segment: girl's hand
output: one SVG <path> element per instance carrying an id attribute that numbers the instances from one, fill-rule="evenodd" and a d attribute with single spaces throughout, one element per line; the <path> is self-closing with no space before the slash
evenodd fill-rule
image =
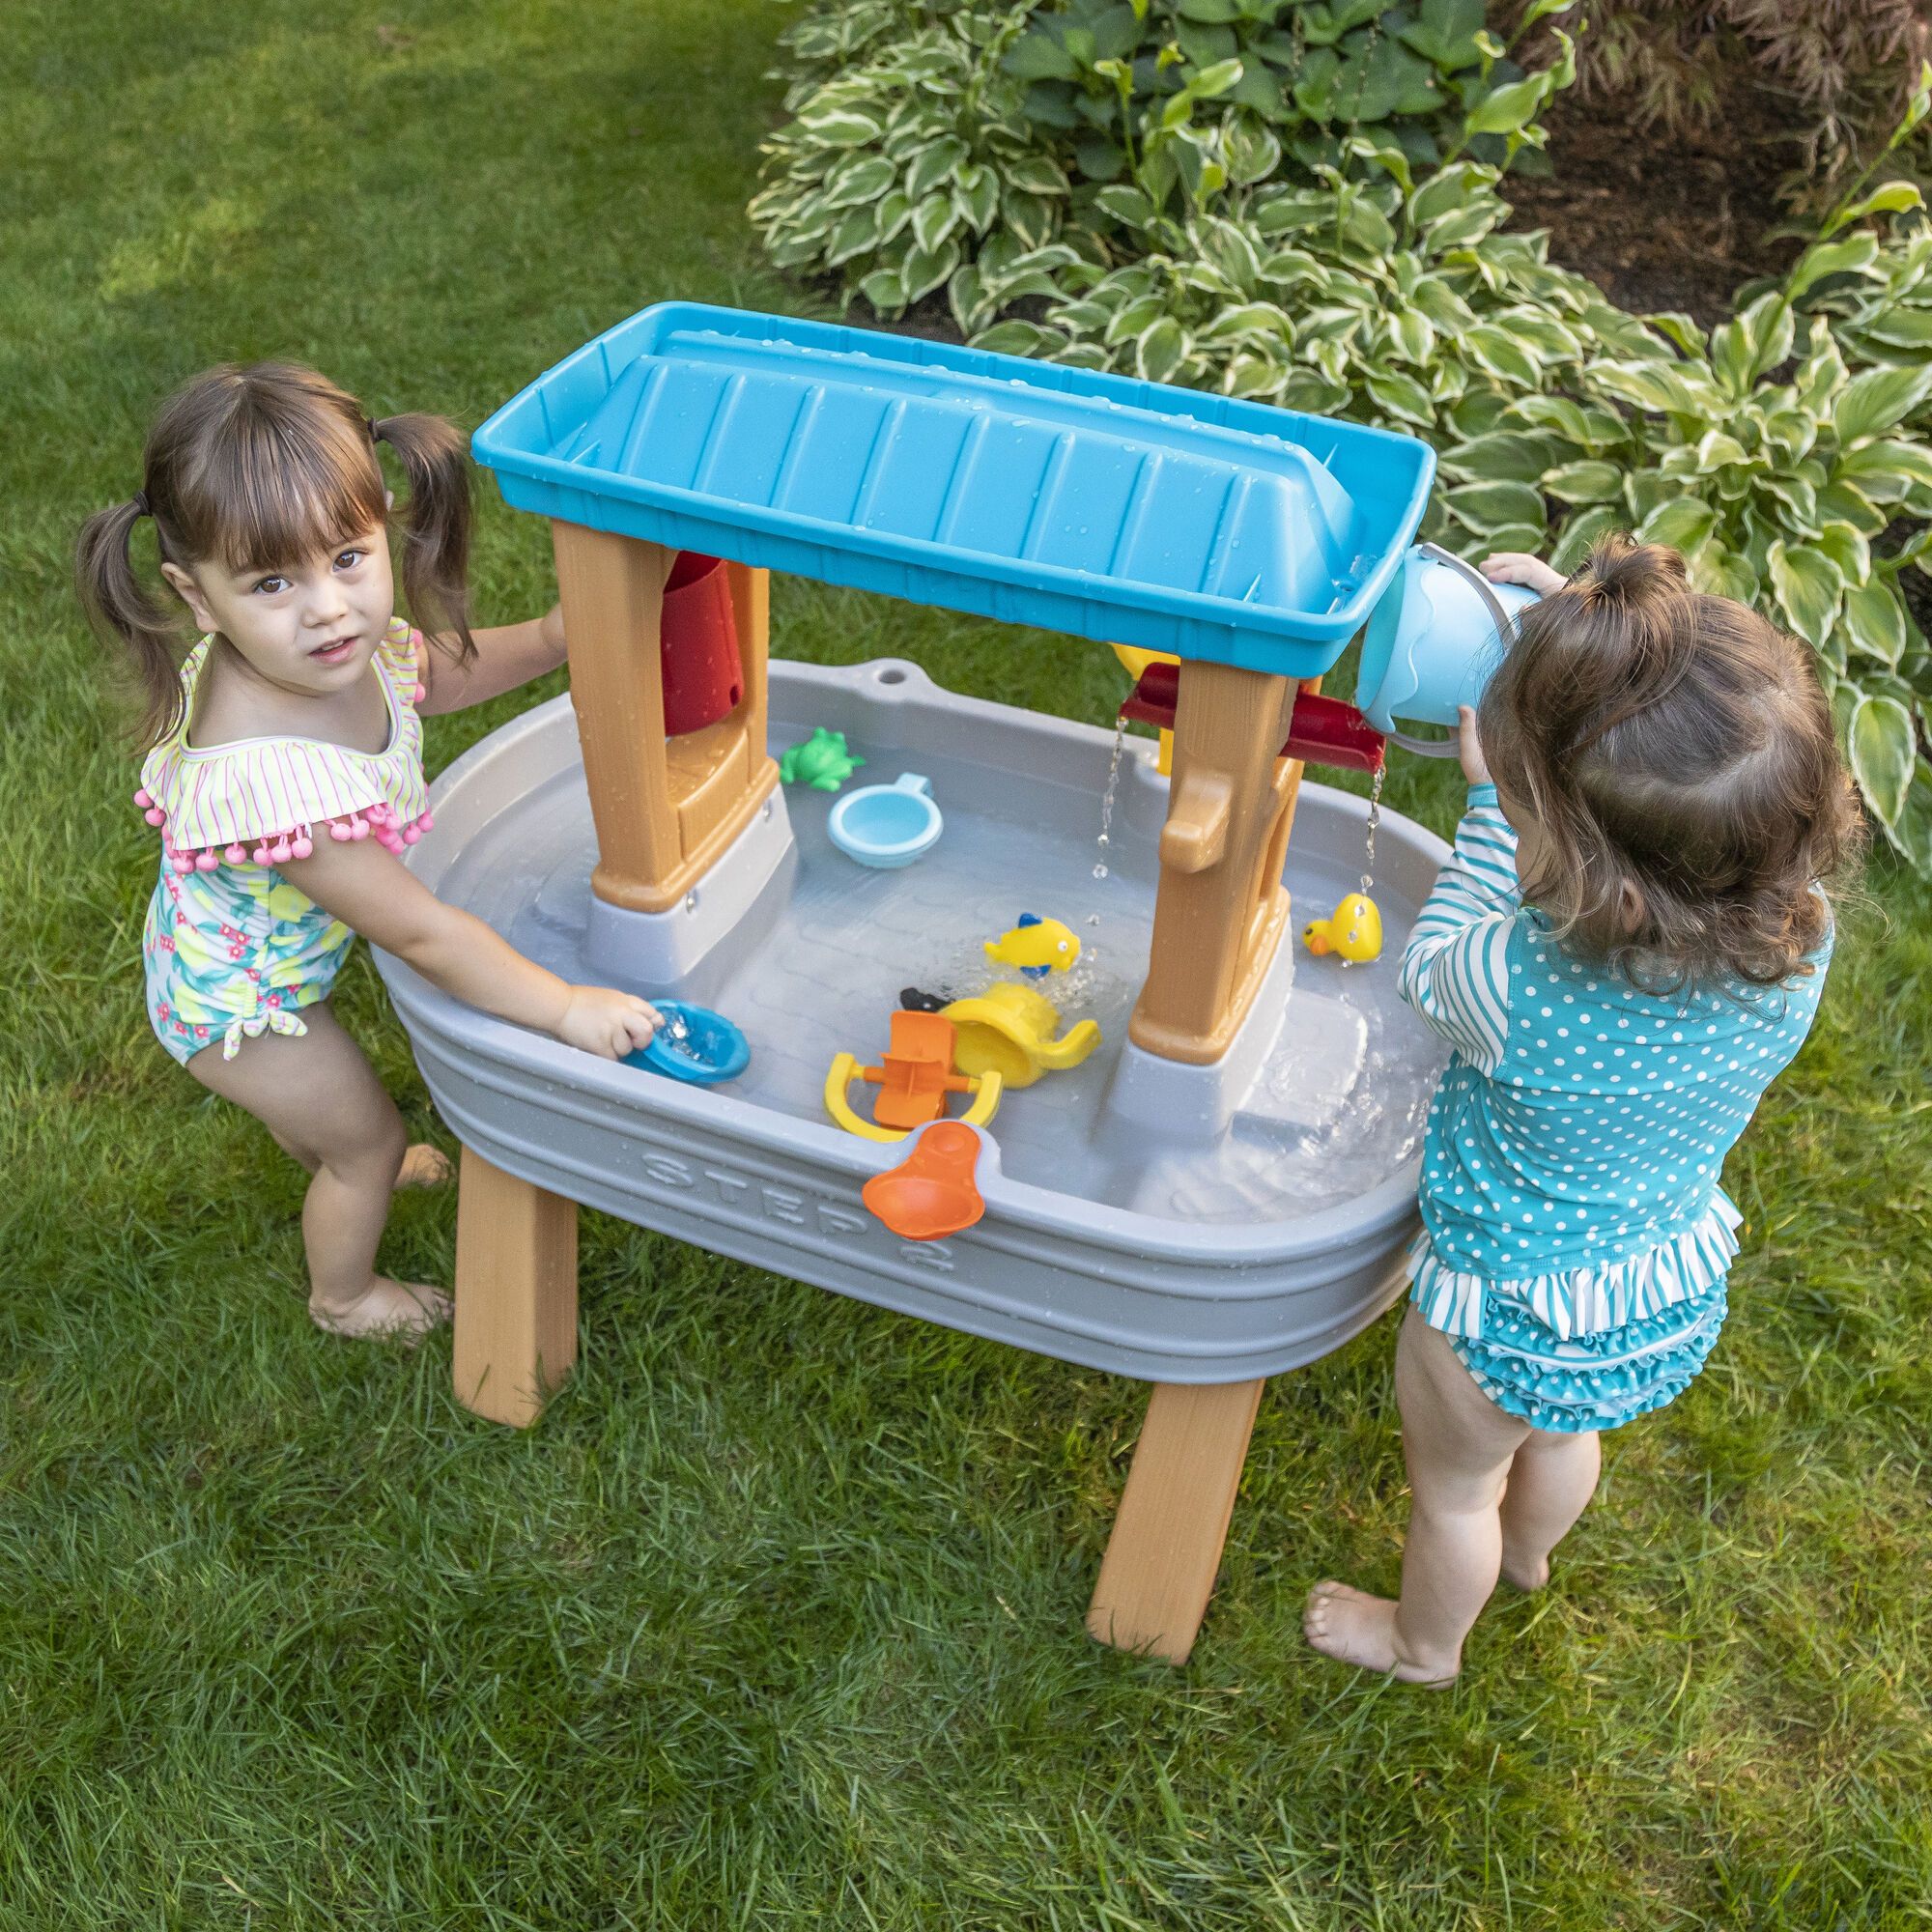
<path id="1" fill-rule="evenodd" d="M 1521 553 L 1507 552 L 1495 554 L 1484 559 L 1479 567 L 1490 581 L 1511 583 L 1529 588 L 1539 595 L 1547 595 L 1566 587 L 1568 580 L 1540 558 Z"/>
<path id="2" fill-rule="evenodd" d="M 569 987 L 565 1010 L 554 1036 L 566 1044 L 614 1061 L 648 1044 L 663 1021 L 657 1009 L 641 998 L 606 987 L 577 985 Z"/>
<path id="3" fill-rule="evenodd" d="M 1459 729 L 1458 744 L 1461 762 L 1465 779 L 1470 785 L 1493 783 L 1479 739 L 1476 713 L 1471 706 L 1459 706 Z"/>

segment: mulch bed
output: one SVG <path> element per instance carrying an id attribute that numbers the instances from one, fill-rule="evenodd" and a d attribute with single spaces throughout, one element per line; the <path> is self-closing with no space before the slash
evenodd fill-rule
<path id="1" fill-rule="evenodd" d="M 1637 313 L 1679 309 L 1707 326 L 1725 319 L 1739 285 L 1787 269 L 1804 243 L 1773 232 L 1790 218 L 1777 193 L 1799 158 L 1789 127 L 1779 122 L 1762 98 L 1740 103 L 1708 131 L 1681 134 L 1633 128 L 1626 103 L 1578 99 L 1574 93 L 1560 97 L 1546 118 L 1553 174 L 1540 178 L 1514 175 L 1503 185 L 1520 227 L 1549 230 L 1552 260 L 1592 278 L 1617 304 Z"/>

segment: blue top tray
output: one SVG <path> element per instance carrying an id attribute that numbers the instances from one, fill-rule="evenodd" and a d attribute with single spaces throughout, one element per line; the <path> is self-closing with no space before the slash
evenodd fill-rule
<path id="1" fill-rule="evenodd" d="M 1435 453 L 1417 439 L 1209 394 L 920 339 L 676 301 L 652 306 L 607 331 L 531 384 L 477 430 L 472 446 L 514 506 L 587 526 L 949 608 L 1202 660 L 1303 677 L 1328 669 L 1374 607 L 1418 526 L 1434 477 Z"/>

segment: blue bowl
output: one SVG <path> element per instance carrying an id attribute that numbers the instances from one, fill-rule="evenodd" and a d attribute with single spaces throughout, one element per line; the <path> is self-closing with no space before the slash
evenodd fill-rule
<path id="1" fill-rule="evenodd" d="M 862 865 L 877 868 L 895 868 L 912 864 L 934 844 L 943 831 L 942 814 L 930 795 L 930 781 L 921 774 L 905 773 L 891 784 L 867 786 L 846 794 L 834 806 L 828 819 L 828 833 L 837 847 Z"/>
<path id="2" fill-rule="evenodd" d="M 714 1085 L 738 1077 L 750 1063 L 750 1045 L 738 1026 L 711 1009 L 677 1000 L 661 999 L 651 1002 L 667 1022 L 655 1035 L 648 1045 L 624 1057 L 624 1064 L 653 1071 L 689 1084 Z M 685 1037 L 674 1037 L 670 1024 L 674 1020 L 683 1022 Z"/>

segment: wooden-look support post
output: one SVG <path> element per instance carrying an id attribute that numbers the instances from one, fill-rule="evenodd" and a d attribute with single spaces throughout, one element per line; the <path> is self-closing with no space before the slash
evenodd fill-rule
<path id="1" fill-rule="evenodd" d="M 661 887 L 678 868 L 682 853 L 667 778 L 662 683 L 658 660 L 664 587 L 676 553 L 660 546 L 557 522 L 552 527 L 569 658 L 570 682 L 599 849 L 592 889 L 609 903 L 660 911 Z"/>
<path id="2" fill-rule="evenodd" d="M 599 850 L 591 886 L 599 899 L 630 910 L 659 914 L 678 904 L 777 788 L 778 769 L 765 751 L 769 592 L 767 572 L 726 565 L 745 688 L 738 703 L 727 715 L 699 729 L 668 739 L 664 716 L 661 648 L 665 586 L 677 553 L 648 542 L 554 521 L 553 531 L 577 720 Z"/>
<path id="3" fill-rule="evenodd" d="M 752 762 L 754 769 L 767 758 L 769 626 L 770 622 L 770 571 L 730 560 L 726 567 L 744 685 L 741 702 L 745 709 Z"/>
<path id="4" fill-rule="evenodd" d="M 1150 970 L 1128 1030 L 1134 1043 L 1164 1058 L 1201 1065 L 1221 1057 L 1250 1008 L 1288 923 L 1289 899 L 1280 875 L 1303 765 L 1278 755 L 1289 732 L 1296 686 L 1290 678 L 1206 663 L 1185 663 L 1179 670 L 1170 810 L 1159 846 L 1161 864 Z"/>
<path id="5" fill-rule="evenodd" d="M 1086 1620 L 1089 1633 L 1097 1641 L 1179 1665 L 1191 1653 L 1214 1583 L 1264 1381 L 1214 1385 L 1155 1384 Z"/>
<path id="6" fill-rule="evenodd" d="M 547 1396 L 575 1364 L 577 1346 L 577 1204 L 497 1169 L 466 1145 L 460 1165 L 452 1376 L 458 1401 L 487 1419 L 521 1428 L 537 1420 Z"/>

